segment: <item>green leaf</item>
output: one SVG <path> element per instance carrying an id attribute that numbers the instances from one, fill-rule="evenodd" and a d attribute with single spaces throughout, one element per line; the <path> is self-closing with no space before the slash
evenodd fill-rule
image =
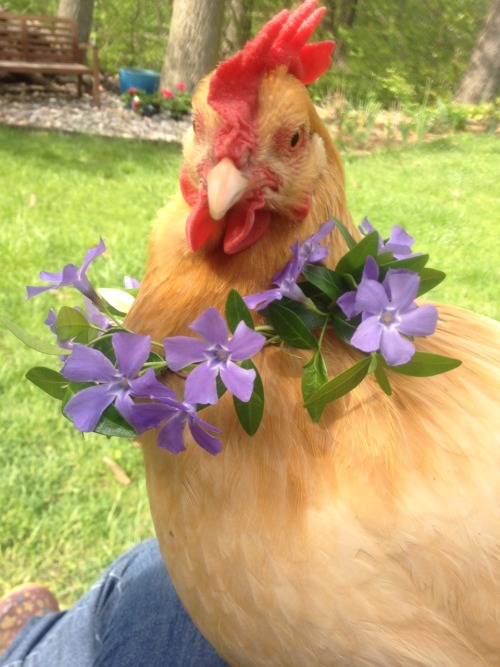
<path id="1" fill-rule="evenodd" d="M 372 232 L 366 236 L 342 257 L 338 263 L 335 270 L 337 273 L 344 274 L 351 274 L 364 267 L 367 257 L 370 256 L 377 257 L 379 236 L 377 232 Z"/>
<path id="2" fill-rule="evenodd" d="M 426 265 L 429 259 L 429 254 L 424 255 L 420 255 L 399 260 L 395 259 L 389 259 L 387 262 L 382 259 L 386 255 L 381 255 L 377 257 L 377 262 L 381 269 L 407 269 L 419 273 Z"/>
<path id="3" fill-rule="evenodd" d="M 263 416 L 264 408 L 264 390 L 262 381 L 259 373 L 254 363 L 250 360 L 246 360 L 239 365 L 243 368 L 256 370 L 256 377 L 254 383 L 254 387 L 252 395 L 248 402 L 243 402 L 233 395 L 233 401 L 236 413 L 243 428 L 248 435 L 253 436 L 259 428 Z"/>
<path id="4" fill-rule="evenodd" d="M 384 369 L 384 364 L 379 362 L 376 366 L 374 370 L 374 374 L 377 381 L 379 385 L 386 395 L 391 396 L 392 394 L 392 389 L 390 385 L 389 380 L 386 373 Z M 379 355 L 376 356 L 379 357 Z"/>
<path id="5" fill-rule="evenodd" d="M 389 366 L 390 370 L 401 374 L 418 377 L 428 377 L 449 371 L 454 369 L 461 365 L 461 361 L 456 359 L 431 353 L 421 352 L 417 351 L 409 362 L 406 364 L 395 366 Z"/>
<path id="6" fill-rule="evenodd" d="M 114 405 L 110 405 L 103 413 L 94 431 L 96 433 L 111 437 L 116 436 L 114 437 L 132 438 L 136 437 L 136 432 L 117 410 Z"/>
<path id="7" fill-rule="evenodd" d="M 439 284 L 445 279 L 446 275 L 444 272 L 437 270 L 429 268 L 423 268 L 419 273 L 421 280 L 419 287 L 417 296 L 421 296 L 435 287 Z"/>
<path id="8" fill-rule="evenodd" d="M 306 265 L 303 270 L 304 277 L 311 283 L 318 288 L 334 302 L 337 298 L 346 291 L 346 285 L 344 279 L 336 273 L 326 267 L 320 266 Z"/>
<path id="9" fill-rule="evenodd" d="M 280 304 L 297 315 L 310 331 L 317 329 L 323 326 L 325 318 L 325 316 L 313 311 L 309 309 L 302 303 L 283 297 Z M 305 283 L 300 283 L 301 287 Z"/>
<path id="10" fill-rule="evenodd" d="M 36 367 L 29 369 L 25 376 L 31 382 L 51 396 L 59 400 L 63 400 L 69 383 L 67 379 L 63 377 L 61 373 L 45 367 Z"/>
<path id="11" fill-rule="evenodd" d="M 328 371 L 321 351 L 318 349 L 307 363 L 303 366 L 302 385 L 302 395 L 305 402 L 321 387 L 328 382 Z M 312 421 L 316 423 L 320 420 L 324 407 L 321 403 L 307 408 Z"/>
<path id="12" fill-rule="evenodd" d="M 357 245 L 357 241 L 353 238 L 346 228 L 343 223 L 332 217 L 331 220 L 332 220 L 344 239 L 349 249 L 353 248 Z"/>
<path id="13" fill-rule="evenodd" d="M 67 341 L 72 339 L 81 334 L 91 327 L 83 314 L 74 308 L 63 306 L 60 310 L 57 316 L 55 324 L 55 330 L 58 336 L 61 341 Z"/>
<path id="14" fill-rule="evenodd" d="M 345 342 L 349 343 L 360 322 L 360 317 L 358 316 L 352 320 L 348 320 L 338 307 L 332 312 L 331 321 L 333 328 L 339 337 Z"/>
<path id="15" fill-rule="evenodd" d="M 371 361 L 371 357 L 366 357 L 355 364 L 350 368 L 340 374 L 331 380 L 311 395 L 304 405 L 308 409 L 312 406 L 319 405 L 324 407 L 326 404 L 339 398 L 355 388 L 366 377 Z"/>
<path id="16" fill-rule="evenodd" d="M 244 321 L 247 326 L 252 329 L 255 328 L 252 316 L 242 297 L 236 290 L 232 289 L 229 293 L 226 301 L 225 310 L 226 321 L 232 334 L 235 330 L 240 321 Z"/>
<path id="17" fill-rule="evenodd" d="M 23 330 L 5 316 L 0 313 L 0 320 L 6 327 L 9 330 L 22 342 L 29 347 L 44 354 L 59 356 L 69 354 L 70 352 L 61 348 L 56 345 L 48 343 L 35 336 L 34 336 Z"/>
<path id="18" fill-rule="evenodd" d="M 293 347 L 300 349 L 316 349 L 318 344 L 316 339 L 306 325 L 298 315 L 278 302 L 275 302 L 270 304 L 266 311 L 266 315 L 273 327 L 280 336 L 284 342 Z"/>

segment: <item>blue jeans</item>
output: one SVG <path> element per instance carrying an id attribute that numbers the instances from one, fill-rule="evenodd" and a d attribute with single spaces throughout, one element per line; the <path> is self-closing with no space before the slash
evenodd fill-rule
<path id="1" fill-rule="evenodd" d="M 227 667 L 196 628 L 183 608 L 168 577 L 155 540 L 149 540 L 134 547 L 119 557 L 108 569 L 97 583 L 69 610 L 32 619 L 26 624 L 0 661 L 1 667 Z"/>

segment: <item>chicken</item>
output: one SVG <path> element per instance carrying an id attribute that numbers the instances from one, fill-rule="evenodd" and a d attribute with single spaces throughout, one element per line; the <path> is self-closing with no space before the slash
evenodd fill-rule
<path id="1" fill-rule="evenodd" d="M 419 343 L 419 349 L 462 359 L 461 368 L 425 380 L 392 374 L 393 397 L 387 397 L 370 377 L 344 397 L 327 406 L 318 425 L 304 411 L 299 379 L 308 353 L 287 354 L 269 345 L 255 358 L 266 389 L 265 414 L 260 428 L 252 438 L 241 429 L 227 395 L 201 415 L 222 430 L 224 449 L 213 457 L 186 436 L 186 451 L 177 456 L 158 448 L 154 429 L 141 436 L 152 515 L 162 555 L 177 592 L 196 625 L 226 661 L 233 666 L 491 667 L 500 665 L 500 452 L 497 399 L 500 376 L 498 358 L 499 324 L 458 308 L 441 306 L 437 333 Z M 222 312 L 229 289 L 235 288 L 244 296 L 269 288 L 269 278 L 287 262 L 291 244 L 312 234 L 332 214 L 357 236 L 346 205 L 340 159 L 303 86 L 328 68 L 332 43 L 305 44 L 324 12 L 313 0 L 306 0 L 296 11 L 279 13 L 240 53 L 222 64 L 198 86 L 193 101 L 195 128 L 185 142 L 180 192 L 158 215 L 151 238 L 146 273 L 126 326 L 160 341 L 167 336 L 189 333 L 187 327 L 209 304 Z M 328 332 L 322 347 L 330 373 L 337 373 L 363 356 Z M 347 248 L 336 230 L 329 243 L 329 265 L 333 267 Z M 164 382 L 182 393 L 183 380 L 171 372 Z"/>

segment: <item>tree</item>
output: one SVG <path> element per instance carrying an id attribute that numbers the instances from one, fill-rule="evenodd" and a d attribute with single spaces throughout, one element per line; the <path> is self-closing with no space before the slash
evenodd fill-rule
<path id="1" fill-rule="evenodd" d="M 57 15 L 61 17 L 71 18 L 77 21 L 78 29 L 78 36 L 79 42 L 88 43 L 92 26 L 93 11 L 94 5 L 94 0 L 59 0 L 58 10 Z"/>
<path id="2" fill-rule="evenodd" d="M 500 83 L 500 0 L 492 0 L 484 28 L 480 35 L 467 69 L 460 85 L 454 97 L 454 101 L 475 104 L 493 101 L 499 93 Z"/>
<path id="3" fill-rule="evenodd" d="M 324 3 L 328 10 L 323 20 L 323 26 L 335 40 L 336 44 L 336 48 L 334 53 L 335 59 L 336 66 L 344 66 L 347 52 L 347 44 L 344 38 L 344 33 L 353 27 L 356 15 L 358 4 L 358 0 L 325 0 Z"/>
<path id="4" fill-rule="evenodd" d="M 161 78 L 161 87 L 173 87 L 176 83 L 183 82 L 191 89 L 208 73 L 215 67 L 218 61 L 219 55 L 224 8 L 224 0 L 174 0 L 167 50 L 162 69 Z"/>
<path id="5" fill-rule="evenodd" d="M 224 44 L 224 50 L 225 54 L 230 55 L 241 49 L 251 37 L 252 27 L 252 13 L 254 0 L 228 0 L 227 7 L 227 17 L 228 23 L 225 31 Z"/>

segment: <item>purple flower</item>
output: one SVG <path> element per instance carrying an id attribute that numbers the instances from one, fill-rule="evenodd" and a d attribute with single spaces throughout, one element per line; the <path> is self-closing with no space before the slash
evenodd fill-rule
<path id="1" fill-rule="evenodd" d="M 322 224 L 318 232 L 306 238 L 300 245 L 298 241 L 291 247 L 293 259 L 285 265 L 283 269 L 272 278 L 272 284 L 278 287 L 242 298 L 249 309 L 261 310 L 269 305 L 272 301 L 280 300 L 285 297 L 298 302 L 308 303 L 309 300 L 298 286 L 297 282 L 306 264 L 321 262 L 328 256 L 328 248 L 318 244 L 332 231 L 334 224 L 331 220 Z"/>
<path id="2" fill-rule="evenodd" d="M 436 307 L 429 304 L 419 307 L 413 302 L 417 295 L 420 279 L 417 273 L 406 270 L 389 270 L 382 284 L 368 275 L 373 275 L 374 266 L 371 265 L 356 291 L 354 305 L 351 296 L 346 304 L 342 302 L 342 297 L 337 302 L 349 318 L 357 314 L 362 313 L 362 321 L 351 338 L 351 344 L 364 352 L 374 352 L 379 350 L 389 365 L 395 366 L 407 363 L 415 353 L 415 346 L 404 336 L 427 336 L 435 332 L 438 316 Z"/>
<path id="3" fill-rule="evenodd" d="M 57 273 L 52 273 L 41 271 L 39 275 L 42 280 L 51 281 L 51 284 L 44 286 L 27 286 L 27 299 L 31 298 L 41 293 L 50 289 L 57 289 L 62 287 L 71 286 L 75 288 L 97 305 L 102 304 L 100 299 L 87 277 L 86 273 L 92 261 L 106 250 L 103 240 L 101 238 L 97 246 L 88 250 L 81 267 L 70 264 L 65 265 L 61 271 Z"/>
<path id="4" fill-rule="evenodd" d="M 265 342 L 265 337 L 251 329 L 242 321 L 237 326 L 232 339 L 228 341 L 228 331 L 225 321 L 215 308 L 209 307 L 189 327 L 201 336 L 203 340 L 185 336 L 174 336 L 164 340 L 166 361 L 171 370 L 178 371 L 192 364 L 199 364 L 187 377 L 185 391 L 185 401 L 190 404 L 217 403 L 216 379 L 219 374 L 224 385 L 240 400 L 246 402 L 251 398 L 256 372 L 252 369 L 243 369 L 234 362 L 250 359 L 261 349 Z"/>
<path id="5" fill-rule="evenodd" d="M 300 246 L 298 256 L 302 263 L 301 270 L 308 263 L 317 263 L 325 260 L 328 255 L 328 247 L 319 245 L 332 231 L 334 227 L 333 221 L 329 220 L 322 224 L 318 232 L 308 237 Z"/>
<path id="6" fill-rule="evenodd" d="M 93 382 L 100 383 L 84 389 L 75 394 L 67 403 L 63 411 L 73 422 L 78 429 L 83 432 L 93 431 L 106 408 L 114 402 L 117 409 L 126 420 L 133 425 L 132 407 L 133 405 L 132 396 L 150 396 L 153 392 L 160 393 L 166 389 L 156 379 L 152 368 L 138 378 L 139 372 L 143 367 L 150 354 L 150 336 L 139 335 L 120 332 L 113 335 L 112 342 L 117 362 L 117 369 L 106 356 L 98 350 L 81 344 L 75 344 L 72 353 L 67 360 L 61 373 L 64 377 L 73 382 Z"/>
<path id="7" fill-rule="evenodd" d="M 184 439 L 184 431 L 186 424 L 198 445 L 213 455 L 220 453 L 222 446 L 221 440 L 208 432 L 219 433 L 219 429 L 202 420 L 197 414 L 195 406 L 187 403 L 180 403 L 173 398 L 174 395 L 172 391 L 170 396 L 166 395 L 162 397 L 156 396 L 158 402 L 146 404 L 134 405 L 132 409 L 134 425 L 139 434 L 152 428 L 156 428 L 166 421 L 160 429 L 157 441 L 159 446 L 175 454 L 185 450 Z"/>
<path id="8" fill-rule="evenodd" d="M 343 294 L 337 299 L 337 304 L 342 310 L 349 320 L 361 313 L 361 309 L 358 306 L 356 301 L 357 293 L 357 289 Z M 378 281 L 379 273 L 379 268 L 374 257 L 368 256 L 363 270 L 362 281 L 369 279 Z"/>
<path id="9" fill-rule="evenodd" d="M 385 243 L 379 233 L 378 254 L 386 253 L 387 252 L 392 253 L 395 259 L 402 259 L 418 255 L 420 253 L 412 253 L 411 247 L 414 243 L 414 239 L 399 225 L 394 225 L 391 230 L 389 238 Z M 362 224 L 359 228 L 360 232 L 364 235 L 377 231 L 365 217 Z"/>

